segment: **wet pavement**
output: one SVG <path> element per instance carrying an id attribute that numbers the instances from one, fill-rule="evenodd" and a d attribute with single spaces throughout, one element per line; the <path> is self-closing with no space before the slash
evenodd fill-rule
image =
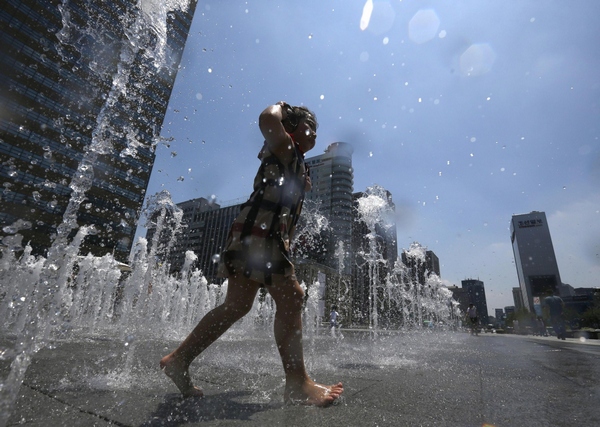
<path id="1" fill-rule="evenodd" d="M 191 373 L 195 381 L 205 392 L 205 398 L 183 400 L 174 387 L 158 368 L 158 360 L 178 343 L 147 340 L 131 341 L 98 337 L 56 342 L 36 354 L 28 370 L 8 425 L 45 426 L 391 426 L 600 426 L 600 346 L 597 340 L 588 340 L 485 334 L 475 337 L 465 333 L 384 334 L 374 337 L 364 332 L 342 331 L 343 338 L 324 335 L 305 337 L 305 355 L 311 376 L 324 383 L 344 382 L 344 396 L 338 404 L 327 408 L 287 406 L 282 403 L 283 374 L 274 344 L 269 337 L 255 338 L 232 334 L 217 342 L 192 366 Z M 0 373 L 4 379 L 9 369 L 8 360 L 0 360 Z M 0 339 L 4 349 L 11 343 Z"/>

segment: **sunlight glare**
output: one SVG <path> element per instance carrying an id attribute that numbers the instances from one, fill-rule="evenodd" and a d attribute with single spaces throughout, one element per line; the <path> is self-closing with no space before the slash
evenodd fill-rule
<path id="1" fill-rule="evenodd" d="M 367 29 L 370 21 L 371 16 L 373 9 L 373 1 L 371 0 L 367 0 L 363 8 L 363 11 L 360 22 L 360 29 L 363 31 Z"/>
<path id="2" fill-rule="evenodd" d="M 462 75 L 471 77 L 483 75 L 491 70 L 496 58 L 496 54 L 492 48 L 488 43 L 481 43 L 477 44 L 472 44 L 460 57 L 460 68 Z"/>
<path id="3" fill-rule="evenodd" d="M 408 25 L 409 38 L 414 42 L 418 44 L 421 44 L 431 40 L 436 36 L 440 25 L 440 20 L 433 9 L 421 9 L 412 17 Z"/>

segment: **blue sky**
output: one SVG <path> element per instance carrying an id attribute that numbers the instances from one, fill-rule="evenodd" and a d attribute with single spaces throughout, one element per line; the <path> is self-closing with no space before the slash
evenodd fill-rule
<path id="1" fill-rule="evenodd" d="M 407 248 L 416 240 L 440 257 L 442 279 L 452 285 L 471 277 L 485 281 L 489 311 L 512 304 L 512 287 L 518 286 L 508 227 L 512 215 L 537 210 L 546 212 L 563 282 L 579 287 L 600 286 L 600 56 L 596 53 L 600 40 L 600 3 L 594 0 L 564 1 L 427 1 L 405 0 L 375 1 L 367 29 L 359 28 L 366 0 L 307 0 L 300 2 L 264 0 L 256 1 L 199 2 L 163 128 L 164 142 L 160 143 L 147 195 L 167 189 L 175 202 L 212 195 L 221 203 L 248 196 L 258 164 L 256 155 L 263 142 L 257 124 L 258 114 L 268 105 L 283 100 L 291 104 L 304 104 L 315 111 L 319 121 L 317 145 L 308 156 L 320 154 L 333 141 L 352 143 L 355 192 L 377 184 L 391 191 L 396 205 L 399 248 Z"/>

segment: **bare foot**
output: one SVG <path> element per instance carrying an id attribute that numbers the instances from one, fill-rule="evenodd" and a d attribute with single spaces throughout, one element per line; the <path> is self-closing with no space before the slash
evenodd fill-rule
<path id="1" fill-rule="evenodd" d="M 182 394 L 184 398 L 191 397 L 201 397 L 204 395 L 201 389 L 193 385 L 187 368 L 171 353 L 160 360 L 160 367 L 164 372 L 175 384 Z"/>
<path id="2" fill-rule="evenodd" d="M 284 402 L 292 404 L 308 405 L 322 407 L 332 404 L 339 398 L 343 392 L 343 386 L 341 382 L 337 384 L 328 386 L 323 385 L 310 381 L 296 387 L 287 385 L 284 394 Z"/>

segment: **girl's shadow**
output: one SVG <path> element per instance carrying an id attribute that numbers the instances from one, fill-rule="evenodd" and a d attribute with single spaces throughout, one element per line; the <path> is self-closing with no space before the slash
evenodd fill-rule
<path id="1" fill-rule="evenodd" d="M 232 419 L 241 420 L 249 420 L 252 415 L 264 411 L 283 407 L 283 402 L 255 403 L 241 403 L 240 399 L 253 394 L 249 391 L 233 391 L 197 398 L 190 398 L 184 399 L 178 394 L 167 394 L 164 400 L 151 415 L 151 419 L 141 424 L 140 427 L 154 427 L 163 426 L 172 427 L 195 422 Z"/>

